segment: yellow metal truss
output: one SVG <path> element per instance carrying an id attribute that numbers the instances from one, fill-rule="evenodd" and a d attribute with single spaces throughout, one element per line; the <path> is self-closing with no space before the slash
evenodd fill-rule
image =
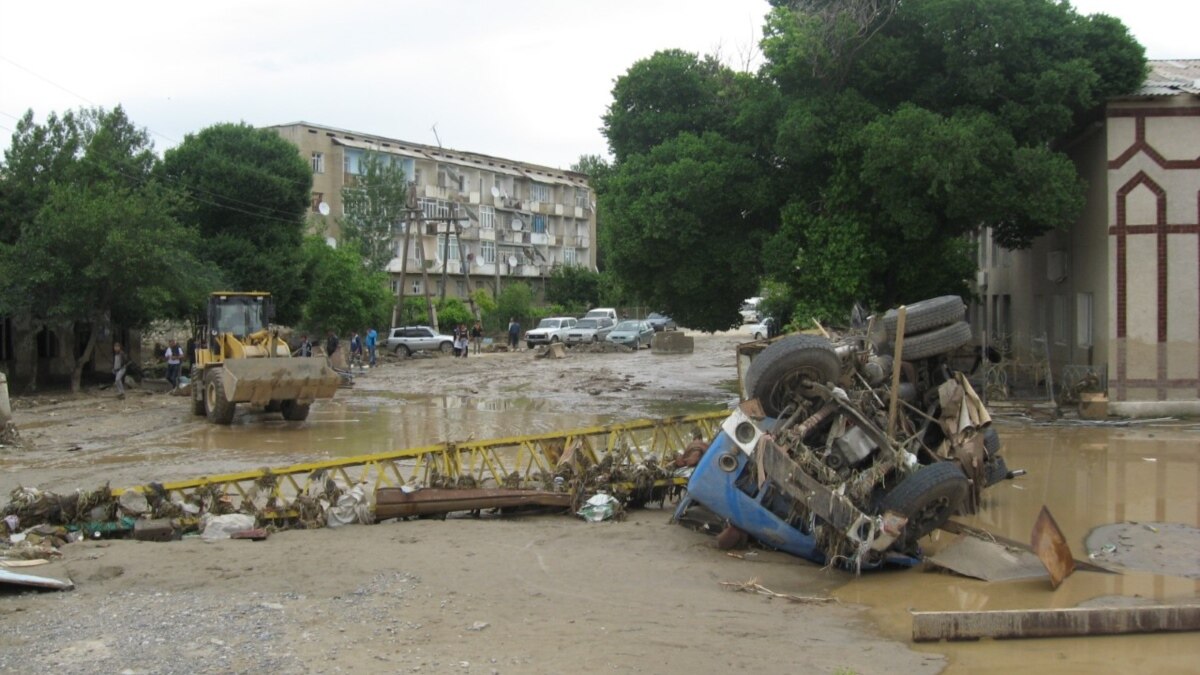
<path id="1" fill-rule="evenodd" d="M 205 494 L 217 494 L 286 507 L 301 495 L 321 492 L 331 479 L 341 487 L 365 484 L 371 489 L 409 485 L 429 486 L 439 482 L 445 486 L 472 484 L 481 487 L 544 487 L 546 477 L 554 474 L 558 459 L 569 449 L 595 466 L 611 455 L 613 464 L 629 468 L 652 459 L 662 464 L 687 445 L 692 428 L 698 428 L 710 440 L 729 412 L 723 411 L 573 429 L 568 431 L 456 443 L 446 443 L 338 459 L 163 483 L 161 487 L 174 502 Z M 150 492 L 150 485 L 112 489 L 114 498 L 127 491 Z M 656 484 L 685 484 L 687 479 L 664 479 Z"/>

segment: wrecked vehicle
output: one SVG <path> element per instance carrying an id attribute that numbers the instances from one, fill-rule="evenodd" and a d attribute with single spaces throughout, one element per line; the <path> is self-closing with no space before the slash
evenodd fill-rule
<path id="1" fill-rule="evenodd" d="M 844 336 L 788 335 L 768 344 L 752 343 L 739 347 L 739 368 L 749 358 L 743 381 L 743 402 L 726 420 L 688 481 L 687 494 L 675 513 L 675 520 L 689 520 L 689 511 L 700 506 L 763 544 L 820 563 L 857 571 L 891 564 L 911 566 L 920 560 L 919 539 L 943 525 L 955 512 L 973 512 L 984 487 L 1012 476 L 999 455 L 999 440 L 986 410 L 963 373 L 954 368 L 956 352 L 971 341 L 970 326 L 961 320 L 966 308 L 958 296 L 945 296 L 911 306 L 901 340 L 897 338 L 897 316 L 891 312 L 872 324 L 878 329 Z M 900 341 L 901 363 L 893 364 L 894 342 Z"/>

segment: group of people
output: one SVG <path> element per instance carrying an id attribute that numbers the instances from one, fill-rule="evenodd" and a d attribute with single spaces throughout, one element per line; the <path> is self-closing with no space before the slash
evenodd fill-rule
<path id="1" fill-rule="evenodd" d="M 461 323 L 453 329 L 453 352 L 455 357 L 467 357 L 472 348 L 477 354 L 482 346 L 483 331 L 481 322 L 476 321 L 474 325 L 468 329 L 465 323 Z"/>
<path id="2" fill-rule="evenodd" d="M 373 327 L 365 330 L 365 338 L 357 331 L 353 332 L 350 342 L 350 352 L 348 365 L 352 368 L 356 366 L 361 369 L 377 366 L 378 331 Z M 308 357 L 313 356 L 313 345 L 307 334 L 301 334 L 298 348 L 293 351 L 293 356 Z M 324 349 L 326 357 L 332 358 L 340 346 L 340 340 L 336 332 L 331 330 L 325 342 Z"/>

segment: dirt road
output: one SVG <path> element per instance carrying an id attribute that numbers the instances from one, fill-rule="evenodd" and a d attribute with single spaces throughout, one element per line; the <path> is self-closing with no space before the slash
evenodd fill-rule
<path id="1" fill-rule="evenodd" d="M 264 542 L 85 542 L 64 547 L 64 560 L 28 570 L 76 580 L 73 593 L 20 594 L 0 590 L 0 672 L 52 667 L 59 672 L 596 672 L 722 672 L 755 669 L 771 672 L 938 672 L 944 658 L 880 637 L 855 605 L 799 604 L 726 590 L 720 582 L 755 579 L 777 592 L 825 598 L 846 576 L 766 551 L 738 560 L 714 549 L 711 538 L 668 524 L 669 511 L 649 508 L 620 523 L 587 524 L 566 516 L 429 520 L 277 534 Z M 733 347 L 741 335 L 696 335 L 696 353 L 684 355 L 574 353 L 562 360 L 536 359 L 528 352 L 390 361 L 359 378 L 354 388 L 315 406 L 309 422 L 297 425 L 242 412 L 230 429 L 216 429 L 191 415 L 189 399 L 167 395 L 150 382 L 119 402 L 107 391 L 16 398 L 14 415 L 27 449 L 0 449 L 0 493 L 28 484 L 58 491 L 169 480 L 406 445 L 473 436 L 477 438 L 722 407 L 735 399 Z"/>

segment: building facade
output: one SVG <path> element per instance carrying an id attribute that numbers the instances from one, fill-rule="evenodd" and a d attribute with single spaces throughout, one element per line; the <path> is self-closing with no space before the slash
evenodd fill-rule
<path id="1" fill-rule="evenodd" d="M 1150 62 L 1149 78 L 1138 92 L 1107 103 L 1105 118 L 1066 148 L 1087 185 L 1085 212 L 1069 231 L 1048 233 L 1027 250 L 1010 252 L 994 246 L 987 231 L 980 236 L 977 292 L 981 300 L 972 307 L 972 321 L 977 330 L 1008 349 L 1016 363 L 1034 365 L 1067 387 L 1085 373 L 1099 381 L 1108 394 L 1110 412 L 1140 416 L 1200 413 L 1200 138 L 1200 60 Z"/>
<path id="2" fill-rule="evenodd" d="M 324 230 L 332 246 L 340 240 L 340 218 L 344 215 L 343 188 L 353 186 L 366 154 L 373 151 L 403 170 L 409 181 L 410 205 L 420 211 L 396 226 L 392 261 L 387 265 L 395 293 L 402 296 L 440 295 L 464 297 L 478 287 L 498 293 L 505 283 L 517 280 L 528 282 L 539 296 L 544 290 L 542 282 L 559 266 L 578 266 L 596 270 L 596 231 L 595 198 L 585 174 L 484 155 L 419 144 L 303 122 L 267 127 L 294 144 L 313 170 L 312 217 Z M 405 256 L 405 236 L 413 224 Z"/>

